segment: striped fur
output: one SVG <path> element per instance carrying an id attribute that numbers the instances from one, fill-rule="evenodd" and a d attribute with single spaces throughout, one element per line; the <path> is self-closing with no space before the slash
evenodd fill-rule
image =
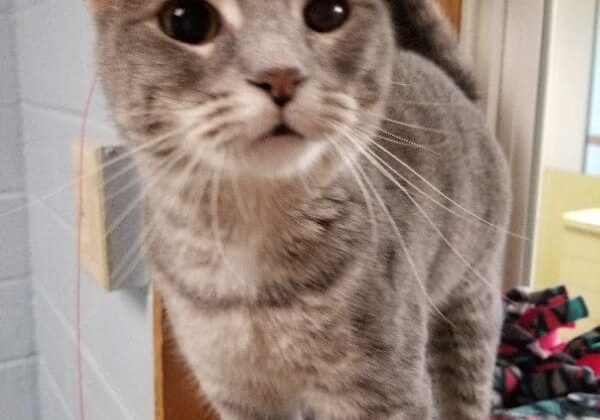
<path id="1" fill-rule="evenodd" d="M 509 186 L 504 158 L 472 99 L 477 95 L 459 63 L 436 9 L 426 0 L 350 0 L 352 17 L 337 33 L 316 36 L 298 21 L 304 0 L 238 0 L 237 21 L 207 46 L 195 50 L 170 41 L 149 21 L 140 1 L 113 2 L 97 16 L 99 64 L 109 103 L 122 134 L 137 149 L 136 158 L 145 181 L 146 241 L 153 280 L 163 295 L 181 352 L 206 394 L 224 420 L 363 420 L 380 419 L 407 420 L 480 420 L 488 416 L 493 356 L 499 333 L 499 280 L 509 202 Z M 285 111 L 275 109 L 263 93 L 245 81 L 267 66 L 297 66 L 309 76 Z M 287 144 L 255 143 L 253 136 L 281 114 L 307 138 Z"/>

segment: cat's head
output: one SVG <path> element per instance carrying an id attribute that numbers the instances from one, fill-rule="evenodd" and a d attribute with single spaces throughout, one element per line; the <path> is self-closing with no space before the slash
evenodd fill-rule
<path id="1" fill-rule="evenodd" d="M 386 0 L 91 0 L 98 26 L 100 68 L 105 89 L 115 117 L 124 135 L 150 159 L 193 161 L 249 176 L 288 177 L 309 171 L 325 159 L 332 160 L 340 144 L 367 138 L 374 130 L 391 81 L 392 65 L 395 47 L 392 17 Z"/>

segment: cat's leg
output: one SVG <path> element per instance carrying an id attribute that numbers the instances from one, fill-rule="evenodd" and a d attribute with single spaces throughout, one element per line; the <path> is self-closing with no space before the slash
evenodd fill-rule
<path id="1" fill-rule="evenodd" d="M 432 329 L 430 346 L 432 375 L 434 380 L 440 420 L 481 420 L 489 417 L 493 372 L 501 323 L 500 293 L 492 290 L 478 279 L 460 290 L 462 296 L 455 296 L 444 313 L 448 320 L 436 320 Z"/>
<path id="2" fill-rule="evenodd" d="M 219 415 L 220 420 L 299 420 L 298 414 L 300 411 L 300 407 L 293 406 L 289 398 L 279 398 L 276 392 L 267 392 L 264 388 L 260 389 L 249 384 L 242 386 L 235 384 L 214 383 L 206 380 L 202 382 L 202 389 L 208 400 L 215 410 Z"/>
<path id="3" fill-rule="evenodd" d="M 344 386 L 339 389 L 331 388 L 310 395 L 306 403 L 310 408 L 310 415 L 304 419 L 317 420 L 432 420 L 432 400 L 429 380 L 419 375 L 413 375 L 414 370 L 410 367 L 411 374 L 405 376 L 400 372 L 393 373 L 396 378 L 402 378 L 398 386 L 390 385 L 390 381 L 364 380 L 352 389 Z M 425 366 L 422 370 L 427 377 Z"/>
<path id="4" fill-rule="evenodd" d="M 304 420 L 299 410 L 291 411 L 278 410 L 265 408 L 258 410 L 256 408 L 240 405 L 230 402 L 213 402 L 220 419 L 221 420 Z"/>
<path id="5" fill-rule="evenodd" d="M 378 406 L 368 407 L 357 407 L 354 400 L 350 398 L 331 398 L 326 401 L 322 401 L 313 407 L 313 416 L 308 419 L 321 420 L 420 420 L 431 420 L 431 408 L 429 402 L 403 404 L 403 406 L 390 409 Z"/>

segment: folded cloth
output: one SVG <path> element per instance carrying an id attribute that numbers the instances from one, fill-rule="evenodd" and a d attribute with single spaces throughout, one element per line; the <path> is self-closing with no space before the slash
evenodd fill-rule
<path id="1" fill-rule="evenodd" d="M 587 366 L 594 370 L 595 374 L 600 376 L 600 327 L 597 328 L 581 336 L 574 339 L 565 346 L 564 351 L 566 353 L 577 359 L 577 364 L 581 366 Z"/>
<path id="2" fill-rule="evenodd" d="M 504 409 L 530 405 L 542 401 L 565 397 L 570 394 L 579 393 L 600 394 L 600 380 L 597 375 L 600 362 L 600 327 L 567 343 L 563 343 L 558 336 L 558 329 L 573 326 L 576 321 L 589 315 L 583 298 L 570 299 L 566 287 L 561 286 L 537 292 L 530 292 L 525 289 L 516 289 L 508 293 L 504 309 L 505 316 L 494 379 L 494 407 Z"/>
<path id="3" fill-rule="evenodd" d="M 546 420 L 595 419 L 600 418 L 600 395 L 594 394 L 571 394 L 564 398 L 539 402 L 534 404 L 511 409 L 501 410 L 496 410 L 491 418 L 493 420 Z"/>

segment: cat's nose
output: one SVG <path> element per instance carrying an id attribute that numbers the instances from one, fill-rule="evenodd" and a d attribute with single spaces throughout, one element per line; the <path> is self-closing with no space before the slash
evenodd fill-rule
<path id="1" fill-rule="evenodd" d="M 298 88 L 305 78 L 299 70 L 294 68 L 289 68 L 285 69 L 276 69 L 264 72 L 253 80 L 249 80 L 249 83 L 267 92 L 278 106 L 283 107 L 292 100 Z"/>

